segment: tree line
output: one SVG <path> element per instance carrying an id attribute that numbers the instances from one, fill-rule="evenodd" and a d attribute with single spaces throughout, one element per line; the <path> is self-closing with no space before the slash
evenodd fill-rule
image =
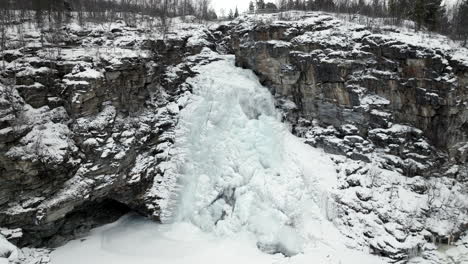
<path id="1" fill-rule="evenodd" d="M 171 18 L 177 16 L 182 17 L 193 16 L 202 20 L 214 20 L 218 16 L 211 6 L 210 0 L 70 0 L 1 0 L 0 5 L 0 47 L 5 45 L 5 24 L 9 23 L 11 17 L 22 18 L 28 17 L 29 12 L 33 13 L 34 18 L 41 29 L 46 22 L 51 27 L 59 27 L 64 23 L 68 23 L 73 16 L 77 17 L 80 23 L 90 20 L 98 21 L 110 21 L 118 17 L 130 23 L 136 21 L 135 16 L 142 15 L 159 18 L 163 28 L 167 28 Z M 386 18 L 385 22 L 396 25 L 400 25 L 406 21 L 413 21 L 417 30 L 427 30 L 441 33 L 462 41 L 466 47 L 468 40 L 468 0 L 459 0 L 458 4 L 450 10 L 442 4 L 443 0 L 294 0 L 276 0 L 276 2 L 261 0 L 252 0 L 249 5 L 249 13 L 259 12 L 263 10 L 274 11 L 300 10 L 305 11 L 322 11 L 364 15 L 371 17 Z M 228 18 L 232 19 L 239 16 L 238 8 L 229 11 Z"/>
<path id="2" fill-rule="evenodd" d="M 263 0 L 256 0 L 249 3 L 249 13 L 260 12 L 263 10 L 272 11 L 276 10 L 279 11 L 298 10 L 303 11 L 321 11 L 364 15 L 372 17 L 388 18 L 391 24 L 400 25 L 408 20 L 413 21 L 417 30 L 427 30 L 441 33 L 462 41 L 464 46 L 467 46 L 468 34 L 468 0 L 459 0 L 456 6 L 450 9 L 443 5 L 443 0 L 338 0 L 278 0 L 274 3 Z"/>
<path id="3" fill-rule="evenodd" d="M 211 0 L 0 0 L 0 52 L 7 49 L 8 30 L 16 30 L 20 45 L 24 47 L 24 22 L 33 22 L 41 32 L 41 44 L 47 43 L 57 47 L 63 37 L 61 30 L 63 26 L 73 21 L 77 21 L 80 25 L 84 25 L 88 22 L 101 23 L 108 25 L 118 19 L 124 20 L 129 25 L 135 25 L 142 22 L 146 23 L 149 28 L 157 28 L 165 38 L 173 22 L 172 18 L 177 17 L 193 17 L 201 21 L 218 19 L 216 13 L 211 6 Z"/>
<path id="4" fill-rule="evenodd" d="M 114 0 L 16 0 L 12 1 L 8 0 L 2 0 L 0 3 L 0 12 L 4 13 L 10 11 L 25 13 L 32 11 L 35 13 L 35 18 L 39 24 L 44 20 L 56 21 L 60 22 L 65 21 L 69 18 L 72 13 L 77 13 L 79 18 L 105 20 L 113 14 L 123 14 L 121 15 L 138 14 L 159 17 L 194 16 L 201 19 L 208 20 L 212 20 L 217 18 L 216 12 L 212 9 L 210 0 L 122 0 L 118 1 Z"/>

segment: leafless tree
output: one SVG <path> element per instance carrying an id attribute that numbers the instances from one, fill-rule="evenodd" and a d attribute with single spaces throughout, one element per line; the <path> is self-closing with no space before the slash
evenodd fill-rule
<path id="1" fill-rule="evenodd" d="M 372 164 L 367 174 L 370 180 L 369 186 L 370 188 L 374 188 L 379 186 L 378 181 L 381 174 L 377 166 L 378 165 Z"/>
<path id="2" fill-rule="evenodd" d="M 9 106 L 9 111 L 13 118 L 10 124 L 11 128 L 17 133 L 23 130 L 25 125 L 29 123 L 28 117 L 23 113 L 24 106 L 20 97 L 14 85 L 14 80 L 2 80 L 3 85 L 0 88 L 0 92 L 4 100 L 8 102 Z"/>
<path id="3" fill-rule="evenodd" d="M 38 162 L 43 172 L 47 172 L 48 170 L 49 156 L 49 151 L 47 147 L 45 146 L 43 141 L 44 137 L 44 134 L 41 130 L 36 136 L 31 148 L 31 151 L 34 157 L 36 162 Z M 43 129 L 40 126 L 39 129 Z"/>
<path id="4" fill-rule="evenodd" d="M 10 11 L 8 7 L 7 3 L 2 3 L 0 6 L 0 52 L 4 51 L 6 49 L 7 33 L 8 25 L 10 18 Z"/>

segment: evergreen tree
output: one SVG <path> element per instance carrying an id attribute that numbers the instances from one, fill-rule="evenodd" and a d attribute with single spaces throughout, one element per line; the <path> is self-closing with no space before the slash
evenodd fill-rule
<path id="1" fill-rule="evenodd" d="M 250 13 L 254 13 L 255 11 L 255 7 L 253 1 L 250 1 L 249 4 L 249 11 Z"/>
<path id="2" fill-rule="evenodd" d="M 10 19 L 10 12 L 11 8 L 9 6 L 9 2 L 1 2 L 0 5 L 0 51 L 2 51 L 6 49 L 7 29 L 8 24 Z"/>
<path id="3" fill-rule="evenodd" d="M 303 10 L 303 2 L 300 0 L 296 0 L 294 5 L 294 9 L 299 10 Z"/>
<path id="4" fill-rule="evenodd" d="M 418 31 L 423 26 L 427 27 L 428 30 L 434 31 L 438 29 L 441 22 L 446 17 L 445 10 L 442 6 L 442 0 L 415 0 L 412 15 L 413 20 L 416 24 Z"/>
<path id="5" fill-rule="evenodd" d="M 257 9 L 257 10 L 261 10 L 265 9 L 265 4 L 264 0 L 258 0 L 256 1 Z"/>
<path id="6" fill-rule="evenodd" d="M 315 9 L 317 10 L 332 11 L 336 8 L 335 4 L 333 0 L 315 0 L 314 5 L 315 5 Z"/>
<path id="7" fill-rule="evenodd" d="M 455 27 L 456 33 L 463 42 L 463 46 L 467 47 L 468 35 L 468 27 L 467 23 L 468 19 L 468 0 L 463 0 L 463 1 L 459 6 L 456 14 L 455 21 Z"/>
<path id="8" fill-rule="evenodd" d="M 307 0 L 305 4 L 306 11 L 307 10 L 314 10 L 314 6 L 315 4 L 313 0 Z"/>
<path id="9" fill-rule="evenodd" d="M 239 16 L 239 14 L 237 6 L 236 6 L 234 14 L 234 18 L 240 17 Z"/>
<path id="10" fill-rule="evenodd" d="M 422 25 L 423 25 L 425 13 L 425 1 L 427 0 L 415 0 L 415 1 L 412 13 L 412 18 L 416 24 L 416 28 L 419 30 L 420 30 Z"/>
<path id="11" fill-rule="evenodd" d="M 426 6 L 426 12 L 424 22 L 428 29 L 432 31 L 435 31 L 439 29 L 441 24 L 445 18 L 446 16 L 445 8 L 442 5 L 442 0 L 428 0 Z"/>
<path id="12" fill-rule="evenodd" d="M 382 4 L 381 1 L 377 0 L 373 0 L 372 3 L 371 11 L 371 15 L 374 17 L 380 17 L 384 16 L 386 12 L 385 11 L 385 3 Z"/>
<path id="13" fill-rule="evenodd" d="M 399 21 L 401 21 L 403 19 L 407 19 L 410 17 L 411 3 L 412 0 L 396 0 L 397 2 L 397 8 L 396 13 L 398 20 Z"/>
<path id="14" fill-rule="evenodd" d="M 268 2 L 267 4 L 266 2 L 265 8 L 268 10 L 276 10 L 278 9 L 276 5 L 274 3 Z"/>
<path id="15" fill-rule="evenodd" d="M 393 25 L 394 24 L 396 24 L 399 22 L 398 15 L 399 14 L 398 7 L 398 1 L 396 0 L 389 0 L 388 5 L 388 14 L 392 20 Z"/>

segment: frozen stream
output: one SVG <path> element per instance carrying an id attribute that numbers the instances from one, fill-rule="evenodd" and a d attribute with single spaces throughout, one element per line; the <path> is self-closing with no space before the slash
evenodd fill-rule
<path id="1" fill-rule="evenodd" d="M 181 111 L 175 150 L 176 156 L 174 169 L 170 175 L 177 176 L 182 188 L 175 207 L 166 208 L 166 215 L 171 215 L 172 224 L 159 225 L 135 216 L 127 216 L 115 223 L 96 229 L 86 239 L 73 241 L 55 251 L 52 256 L 53 264 L 94 263 L 233 263 L 380 263 L 381 259 L 344 247 L 353 243 L 341 235 L 331 222 L 334 216 L 333 204 L 328 198 L 336 183 L 336 172 L 333 164 L 326 154 L 305 144 L 299 139 L 289 133 L 286 126 L 280 122 L 270 92 L 260 85 L 255 75 L 250 71 L 235 67 L 233 56 L 221 56 L 221 60 L 193 69 L 201 73 L 189 81 L 193 86 L 194 95 L 187 106 Z"/>

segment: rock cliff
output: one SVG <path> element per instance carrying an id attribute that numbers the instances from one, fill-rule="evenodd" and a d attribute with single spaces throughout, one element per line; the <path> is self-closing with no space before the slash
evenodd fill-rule
<path id="1" fill-rule="evenodd" d="M 466 60 L 467 51 L 447 44 L 447 40 L 440 36 L 428 36 L 391 27 L 374 27 L 348 22 L 330 15 L 314 13 L 293 15 L 287 21 L 274 16 L 262 16 L 238 21 L 227 28 L 219 29 L 231 33 L 223 41 L 236 55 L 237 65 L 254 71 L 277 99 L 278 108 L 283 109 L 285 122 L 290 123 L 296 135 L 304 137 L 308 143 L 334 155 L 339 155 L 335 159 L 343 181 L 336 198 L 339 224 L 347 227 L 345 232 L 364 245 L 368 245 L 374 253 L 389 257 L 395 261 L 404 261 L 410 257 L 423 255 L 429 258 L 423 241 L 456 241 L 466 229 L 467 203 L 462 201 L 467 194 L 468 167 L 467 163 L 468 107 L 468 64 Z M 442 231 L 436 222 L 441 220 L 453 223 L 453 229 Z M 424 195 L 428 206 L 420 208 L 411 205 Z M 434 196 L 446 201 L 433 205 Z M 367 226 L 365 232 L 360 232 L 363 223 Z"/>
<path id="2" fill-rule="evenodd" d="M 466 49 L 449 47 L 443 37 L 432 35 L 430 41 L 422 41 L 420 35 L 393 28 L 375 28 L 343 21 L 329 15 L 310 13 L 286 21 L 273 16 L 243 17 L 224 25 L 207 27 L 185 24 L 163 38 L 150 32 L 115 22 L 110 29 L 65 27 L 62 32 L 64 45 L 60 48 L 43 44 L 43 36 L 33 33 L 26 35 L 26 47 L 18 48 L 19 39 L 14 36 L 9 40 L 9 49 L 1 55 L 0 109 L 0 233 L 18 247 L 54 247 L 84 234 L 92 228 L 113 221 L 129 211 L 134 211 L 158 221 L 169 219 L 162 209 L 171 207 L 170 198 L 178 183 L 167 174 L 171 166 L 171 147 L 176 140 L 174 131 L 179 112 L 190 100 L 190 86 L 184 81 L 195 74 L 191 69 L 194 65 L 210 62 L 202 50 L 207 48 L 223 53 L 235 53 L 238 66 L 254 70 L 264 85 L 270 89 L 292 130 L 307 142 L 330 153 L 340 173 L 340 186 L 334 195 L 333 210 L 339 216 L 334 221 L 348 236 L 356 240 L 356 248 L 367 249 L 396 261 L 404 261 L 413 256 L 421 256 L 436 262 L 441 259 L 429 245 L 434 240 L 449 243 L 461 239 L 468 226 L 468 62 Z M 23 249 L 23 260 L 39 252 Z M 424 201 L 424 207 L 404 205 L 416 201 Z M 439 221 L 451 227 L 442 230 Z"/>
<path id="3" fill-rule="evenodd" d="M 373 146 L 383 149 L 385 153 L 400 158 L 397 162 L 388 160 L 389 165 L 401 169 L 406 176 L 429 174 L 445 175 L 448 166 L 461 165 L 453 176 L 463 180 L 467 178 L 466 154 L 468 115 L 466 86 L 468 82 L 468 64 L 436 39 L 425 44 L 411 39 L 411 33 L 400 32 L 400 29 L 384 28 L 375 29 L 362 25 L 346 23 L 328 16 L 311 14 L 294 21 L 252 24 L 242 23 L 234 31 L 236 35 L 233 45 L 238 65 L 254 70 L 266 86 L 270 87 L 274 94 L 285 101 L 284 107 L 288 109 L 288 119 L 294 124 L 316 121 L 323 127 L 333 126 L 342 139 L 346 136 L 356 136 L 368 139 Z M 313 142 L 333 153 L 348 155 L 352 158 L 369 161 L 365 156 L 373 147 L 355 148 L 353 144 L 361 139 L 346 140 L 336 147 L 323 136 Z"/>
<path id="4" fill-rule="evenodd" d="M 173 129 L 177 121 L 177 114 L 187 100 L 183 95 L 191 89 L 183 81 L 192 74 L 189 66 L 201 59 L 189 56 L 199 54 L 203 47 L 212 45 L 210 33 L 202 27 L 187 27 L 167 36 L 165 40 L 150 37 L 147 32 L 128 27 L 123 22 L 115 24 L 109 32 L 99 27 L 89 29 L 64 27 L 62 34 L 68 45 L 64 47 L 40 47 L 40 38 L 33 34 L 27 36 L 29 45 L 16 50 L 14 38 L 9 41 L 12 49 L 3 53 L 0 104 L 0 222 L 6 236 L 18 246 L 53 247 L 87 232 L 92 227 L 113 221 L 131 210 L 160 221 L 160 206 L 158 201 L 165 191 L 154 192 L 163 181 L 164 163 L 169 157 L 169 147 L 174 141 Z"/>

